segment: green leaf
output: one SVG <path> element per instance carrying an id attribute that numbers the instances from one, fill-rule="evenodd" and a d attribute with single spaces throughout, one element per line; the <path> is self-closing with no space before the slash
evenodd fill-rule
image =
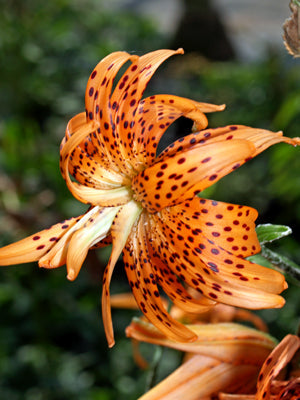
<path id="1" fill-rule="evenodd" d="M 291 234 L 292 232 L 291 228 L 287 226 L 283 225 L 263 224 L 264 225 L 259 225 L 256 227 L 256 231 L 260 244 L 263 244 L 275 241 L 284 237 Z"/>

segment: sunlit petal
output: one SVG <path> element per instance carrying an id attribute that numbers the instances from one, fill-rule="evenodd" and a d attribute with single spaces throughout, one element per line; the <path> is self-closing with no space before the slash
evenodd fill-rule
<path id="1" fill-rule="evenodd" d="M 0 249 L 0 265 L 12 265 L 20 263 L 20 264 L 37 261 L 47 253 L 80 219 L 81 215 L 79 217 L 66 220 L 53 226 L 48 229 L 43 230 L 15 243 L 11 244 Z"/>
<path id="2" fill-rule="evenodd" d="M 184 150 L 190 148 L 191 144 L 206 144 L 236 139 L 246 140 L 251 142 L 255 147 L 255 151 L 252 156 L 253 157 L 257 155 L 272 145 L 283 142 L 293 145 L 299 145 L 300 141 L 300 138 L 292 138 L 284 137 L 281 132 L 274 132 L 267 130 L 257 128 L 253 128 L 242 125 L 230 125 L 218 128 L 213 128 L 197 131 L 178 140 L 169 146 L 159 155 L 158 160 L 162 160 L 167 157 L 169 157 L 176 153 L 179 149 Z"/>
<path id="3" fill-rule="evenodd" d="M 189 198 L 193 198 L 198 193 L 214 183 L 227 174 L 232 171 L 237 163 L 244 163 L 248 157 L 250 157 L 254 150 L 254 146 L 249 142 L 245 140 L 232 140 L 224 142 L 212 144 L 191 146 L 189 150 L 176 153 L 173 157 L 156 163 L 143 171 L 133 179 L 132 186 L 137 200 L 141 202 L 145 208 L 151 212 L 155 212 L 171 205 L 177 204 Z"/>
<path id="4" fill-rule="evenodd" d="M 125 125 L 128 138 L 130 138 L 130 143 L 129 148 L 137 162 L 143 166 L 152 164 L 156 156 L 158 143 L 168 127 L 177 119 L 182 116 L 192 119 L 197 122 L 198 129 L 204 129 L 207 125 L 207 119 L 204 113 L 206 112 L 221 111 L 225 107 L 209 104 L 196 102 L 192 100 L 176 96 L 168 95 L 154 95 L 144 99 L 140 103 L 133 120 L 130 126 Z M 135 169 L 140 170 L 137 164 Z"/>
<path id="5" fill-rule="evenodd" d="M 89 218 L 82 227 L 73 234 L 68 247 L 67 258 L 67 269 L 68 273 L 67 278 L 70 280 L 75 280 L 79 272 L 89 250 L 93 245 L 107 236 L 110 231 L 112 225 L 115 217 L 120 208 L 121 207 L 112 207 L 108 208 L 104 208 L 100 209 Z"/>
<path id="6" fill-rule="evenodd" d="M 127 241 L 128 236 L 136 223 L 142 210 L 141 206 L 137 202 L 131 201 L 119 209 L 118 213 L 113 222 L 111 229 L 112 243 L 113 243 L 111 255 L 107 266 L 104 272 L 103 280 L 102 301 L 102 307 L 103 323 L 109 347 L 114 346 L 114 339 L 111 315 L 110 296 L 109 288 L 112 274 L 116 263 Z"/>
<path id="7" fill-rule="evenodd" d="M 193 233 L 191 228 L 187 231 L 191 234 L 186 234 L 181 228 L 177 237 L 175 229 L 172 229 L 172 223 L 176 228 L 176 221 L 166 219 L 165 223 L 153 214 L 152 235 L 151 245 L 159 256 L 181 280 L 209 298 L 226 304 L 253 309 L 275 307 L 283 307 L 284 299 L 276 294 L 287 288 L 284 277 L 276 271 L 255 264 L 236 256 L 217 246 L 197 232 Z M 187 241 L 181 239 L 185 237 Z"/>

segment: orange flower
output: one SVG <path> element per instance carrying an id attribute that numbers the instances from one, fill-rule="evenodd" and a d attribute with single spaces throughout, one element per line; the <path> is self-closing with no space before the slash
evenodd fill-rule
<path id="1" fill-rule="evenodd" d="M 189 326 L 197 335 L 197 340 L 192 343 L 181 343 L 170 340 L 150 324 L 136 318 L 126 330 L 127 336 L 136 340 L 169 347 L 188 352 L 189 357 L 177 370 L 140 398 L 140 400 L 172 400 L 184 398 L 191 400 L 205 399 L 236 400 L 287 400 L 298 399 L 300 395 L 300 374 L 297 357 L 285 372 L 284 369 L 300 347 L 300 337 L 288 334 L 276 348 L 274 340 L 266 334 L 244 326 L 232 323 L 225 323 Z"/>
<path id="2" fill-rule="evenodd" d="M 246 261 L 245 257 L 259 252 L 260 248 L 254 229 L 257 212 L 252 208 L 197 198 L 197 194 L 273 144 L 281 142 L 297 145 L 300 141 L 283 137 L 280 133 L 234 125 L 215 129 L 206 129 L 207 121 L 204 112 L 219 111 L 225 107 L 201 103 L 171 95 L 157 95 L 141 99 L 151 77 L 161 63 L 169 57 L 184 52 L 180 50 L 159 50 L 140 57 L 123 52 L 116 52 L 103 59 L 92 72 L 86 88 L 86 112 L 78 114 L 69 121 L 61 147 L 61 172 L 71 192 L 79 201 L 92 205 L 85 214 L 56 225 L 0 250 L 0 265 L 6 265 L 39 260 L 39 267 L 52 268 L 67 264 L 68 279 L 75 279 L 90 248 L 103 246 L 112 243 L 112 253 L 104 274 L 102 304 L 104 326 L 110 347 L 114 344 L 111 316 L 109 286 L 115 264 L 122 251 L 129 282 L 140 308 L 153 323 L 171 338 L 183 341 L 195 340 L 195 333 L 177 322 L 166 312 L 159 295 L 159 284 L 173 302 L 187 311 L 205 311 L 218 302 L 250 308 L 281 307 L 285 302 L 278 294 L 287 287 L 284 278 L 280 273 Z M 158 143 L 170 124 L 182 116 L 193 119 L 195 132 L 173 143 L 158 156 L 156 153 Z M 182 282 L 194 288 L 204 296 L 198 300 L 188 294 Z M 121 67 L 128 62 L 132 62 L 114 87 L 114 80 Z"/>
<path id="3" fill-rule="evenodd" d="M 245 394 L 254 393 L 257 379 L 262 364 L 275 346 L 274 340 L 268 334 L 234 323 L 225 323 L 194 325 L 188 325 L 189 329 L 193 330 L 197 336 L 197 340 L 192 343 L 180 343 L 169 339 L 161 333 L 152 325 L 136 318 L 126 330 L 127 335 L 135 340 L 173 348 L 187 353 L 184 363 L 165 379 L 140 398 L 140 400 L 172 400 L 186 398 L 190 400 L 207 399 L 215 399 L 218 394 L 225 391 L 229 393 L 241 393 Z"/>

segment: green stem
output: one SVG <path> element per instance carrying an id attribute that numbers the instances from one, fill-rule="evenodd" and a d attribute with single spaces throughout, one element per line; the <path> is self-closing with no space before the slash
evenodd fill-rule
<path id="1" fill-rule="evenodd" d="M 154 354 L 153 359 L 149 372 L 146 383 L 146 391 L 144 392 L 148 392 L 151 388 L 155 386 L 157 378 L 158 370 L 159 365 L 162 358 L 163 353 L 164 349 L 162 346 L 156 346 Z"/>
<path id="2" fill-rule="evenodd" d="M 149 374 L 147 378 L 146 385 L 146 390 L 145 392 L 149 391 L 151 388 L 155 386 L 157 378 L 159 364 L 162 358 L 164 350 L 164 347 L 160 346 L 156 346 L 151 366 L 149 370 Z M 172 302 L 170 300 L 168 303 L 167 310 L 168 314 L 170 311 L 172 306 Z"/>
<path id="3" fill-rule="evenodd" d="M 300 286 L 300 268 L 297 264 L 290 260 L 286 257 L 278 254 L 272 251 L 263 245 L 261 247 L 261 255 L 270 262 L 276 267 L 277 267 L 295 280 L 296 280 L 298 285 Z"/>

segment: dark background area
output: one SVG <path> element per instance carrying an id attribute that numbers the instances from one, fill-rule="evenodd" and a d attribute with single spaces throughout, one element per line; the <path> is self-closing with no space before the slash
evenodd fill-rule
<path id="1" fill-rule="evenodd" d="M 212 2 L 187 0 L 181 3 L 181 14 L 171 32 L 161 29 L 161 19 L 139 12 L 134 2 L 112 2 L 112 8 L 105 1 L 87 0 L 83 1 L 57 0 L 49 2 L 12 0 L 1 3 L 0 24 L 0 229 L 0 244 L 4 245 L 84 211 L 85 207 L 73 198 L 59 172 L 59 146 L 68 120 L 84 109 L 85 86 L 90 73 L 99 60 L 112 51 L 125 50 L 140 55 L 158 48 L 185 48 L 186 54 L 169 60 L 156 73 L 146 93 L 171 93 L 201 101 L 227 105 L 226 111 L 208 116 L 212 127 L 235 123 L 283 131 L 286 136 L 300 136 L 300 63 L 281 49 L 266 43 L 263 55 L 256 60 L 248 60 L 241 56 L 228 31 L 225 17 Z M 65 267 L 53 271 L 39 270 L 36 264 L 0 268 L 0 400 L 86 400 L 135 399 L 143 393 L 147 373 L 141 371 L 133 364 L 131 342 L 125 338 L 124 330 L 136 312 L 113 310 L 117 345 L 112 349 L 108 349 L 102 326 L 100 305 L 102 273 L 109 255 L 109 248 L 90 253 L 77 280 L 72 283 L 66 280 Z M 258 223 L 286 224 L 292 227 L 293 235 L 278 242 L 271 248 L 300 263 L 300 150 L 281 144 L 270 149 L 206 191 L 205 196 L 219 200 L 248 205 L 257 208 L 260 214 Z M 272 334 L 279 338 L 297 329 L 299 311 L 298 288 L 291 284 L 285 295 L 288 304 L 281 310 L 268 310 L 260 313 L 268 323 Z M 120 261 L 113 276 L 112 293 L 129 290 Z M 161 367 L 161 377 L 174 369 L 179 361 L 179 354 L 168 350 Z M 167 134 L 169 142 L 189 132 L 190 124 L 181 119 Z M 152 354 L 152 348 L 145 346 L 146 355 Z M 273 29 L 282 31 L 280 24 Z"/>

